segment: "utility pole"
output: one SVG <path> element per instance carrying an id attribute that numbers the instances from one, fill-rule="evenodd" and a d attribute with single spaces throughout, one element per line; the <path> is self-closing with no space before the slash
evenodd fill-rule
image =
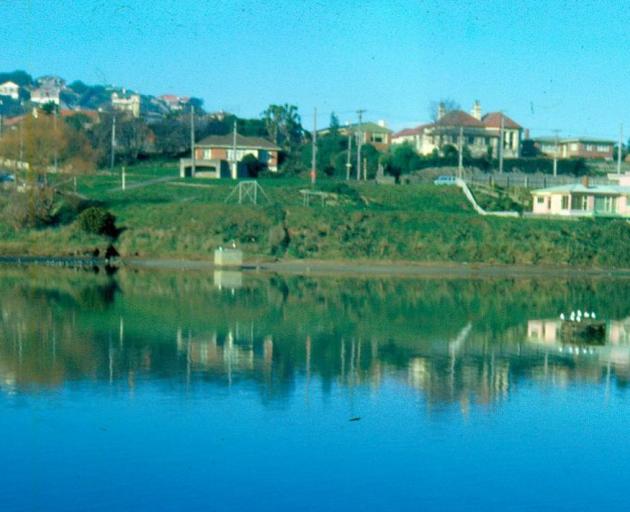
<path id="1" fill-rule="evenodd" d="M 499 148 L 499 174 L 503 174 L 503 169 L 504 147 L 504 117 L 502 112 L 500 112 L 501 117 L 500 121 L 500 125 Z"/>
<path id="2" fill-rule="evenodd" d="M 617 173 L 620 177 L 621 173 L 622 151 L 623 141 L 623 124 L 620 124 L 619 139 L 617 155 Z"/>
<path id="3" fill-rule="evenodd" d="M 124 192 L 126 189 L 126 170 L 125 166 L 122 167 L 121 180 L 121 187 Z"/>
<path id="4" fill-rule="evenodd" d="M 462 178 L 463 174 L 463 128 L 461 125 L 459 129 L 458 146 L 458 178 Z"/>
<path id="5" fill-rule="evenodd" d="M 116 134 L 116 118 L 114 114 L 112 117 L 111 146 L 110 165 L 110 171 L 112 171 L 114 167 L 115 159 Z"/>
<path id="6" fill-rule="evenodd" d="M 367 158 L 363 158 L 363 180 L 366 181 L 367 181 Z"/>
<path id="7" fill-rule="evenodd" d="M 559 135 L 558 135 L 560 130 L 556 129 L 552 131 L 556 132 L 555 133 L 554 157 L 553 162 L 553 176 L 556 177 L 557 175 L 558 158 L 559 154 Z"/>
<path id="8" fill-rule="evenodd" d="M 357 145 L 357 180 L 361 180 L 361 149 L 363 141 L 362 140 L 363 135 L 362 134 L 362 116 L 365 111 L 364 109 L 357 110 L 358 118 L 358 122 Z"/>
<path id="9" fill-rule="evenodd" d="M 57 108 L 55 108 L 53 121 L 54 141 L 55 145 L 54 156 L 54 172 L 57 173 L 58 171 L 58 147 L 57 132 L 58 134 L 57 127 L 57 112 L 58 114 Z"/>
<path id="10" fill-rule="evenodd" d="M 196 172 L 196 166 L 195 143 L 195 128 L 194 117 L 195 111 L 194 106 L 195 105 L 191 104 L 190 119 L 190 131 L 191 153 L 191 177 L 194 177 Z"/>
<path id="11" fill-rule="evenodd" d="M 316 182 L 316 165 L 317 159 L 316 161 L 317 155 L 317 108 L 314 108 L 313 128 L 312 141 L 312 158 L 311 181 L 311 185 L 314 186 Z"/>
<path id="12" fill-rule="evenodd" d="M 232 170 L 231 168 L 232 179 L 237 179 L 238 175 L 238 167 L 237 169 L 238 162 L 236 153 L 237 143 L 237 121 L 234 119 L 233 130 L 232 156 Z"/>
<path id="13" fill-rule="evenodd" d="M 350 178 L 350 174 L 352 165 L 351 162 L 352 140 L 352 135 L 349 131 L 348 136 L 348 148 L 347 152 L 346 173 L 346 180 L 348 181 Z"/>

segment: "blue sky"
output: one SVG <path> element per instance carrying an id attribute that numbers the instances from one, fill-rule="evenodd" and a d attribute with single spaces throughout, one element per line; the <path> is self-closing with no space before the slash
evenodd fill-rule
<path id="1" fill-rule="evenodd" d="M 311 126 L 313 107 L 319 108 L 319 126 L 327 124 L 331 110 L 339 113 L 340 121 L 354 120 L 356 108 L 365 108 L 367 120 L 385 119 L 394 129 L 427 121 L 430 101 L 453 97 L 467 111 L 478 98 L 484 111 L 500 109 L 539 136 L 560 128 L 562 135 L 588 135 L 617 139 L 620 122 L 625 124 L 626 140 L 630 134 L 630 39 L 627 24 L 628 2 L 596 1 L 395 1 L 303 1 L 105 0 L 0 0 L 3 47 L 0 57 L 0 70 L 24 69 L 35 75 L 57 74 L 69 80 L 80 79 L 88 83 L 110 83 L 152 94 L 171 93 L 200 96 L 208 110 L 223 109 L 245 116 L 257 116 L 269 103 L 289 102 L 298 105 L 305 125 Z"/>

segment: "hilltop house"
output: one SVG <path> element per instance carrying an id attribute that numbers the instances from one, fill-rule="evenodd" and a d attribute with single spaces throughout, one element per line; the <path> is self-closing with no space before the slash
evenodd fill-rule
<path id="1" fill-rule="evenodd" d="M 112 92 L 111 98 L 112 108 L 117 111 L 130 113 L 135 118 L 140 117 L 141 105 L 141 98 L 139 94 L 128 92 L 125 88 L 120 92 Z"/>
<path id="2" fill-rule="evenodd" d="M 191 98 L 187 97 L 168 94 L 159 97 L 158 99 L 162 101 L 166 105 L 170 111 L 179 111 L 183 110 L 185 106 L 189 103 L 190 99 Z"/>
<path id="3" fill-rule="evenodd" d="M 602 159 L 611 160 L 614 156 L 614 150 L 615 142 L 610 140 L 583 137 L 571 138 L 557 139 L 553 137 L 539 137 L 533 139 L 535 147 L 542 153 L 547 156 L 564 159 L 571 158 Z"/>
<path id="4" fill-rule="evenodd" d="M 619 217 L 630 218 L 630 173 L 619 177 L 619 185 L 590 185 L 587 177 L 584 178 L 582 183 L 551 187 L 532 191 L 533 201 L 532 213 L 536 215 L 544 215 L 566 217 Z"/>
<path id="5" fill-rule="evenodd" d="M 20 86 L 15 83 L 11 81 L 8 81 L 0 84 L 0 96 L 6 96 L 10 97 L 15 100 L 19 100 L 19 92 Z"/>
<path id="6" fill-rule="evenodd" d="M 344 136 L 353 135 L 355 142 L 360 132 L 362 144 L 370 144 L 380 151 L 384 151 L 388 149 L 391 144 L 392 130 L 388 129 L 385 122 L 381 120 L 376 123 L 372 122 L 364 122 L 359 125 L 358 123 L 340 126 L 338 130 L 340 135 Z M 318 134 L 324 136 L 331 132 L 329 127 L 318 131 Z"/>
<path id="7" fill-rule="evenodd" d="M 520 156 L 523 129 L 520 125 L 504 114 L 499 112 L 492 112 L 482 116 L 480 103 L 476 101 L 470 114 L 459 110 L 445 112 L 442 104 L 438 110 L 437 120 L 433 123 L 423 125 L 410 129 L 405 129 L 392 135 L 392 144 L 411 143 L 419 154 L 429 155 L 436 150 L 441 152 L 447 144 L 458 148 L 460 132 L 463 138 L 462 143 L 474 157 L 485 156 L 490 150 L 495 157 L 499 148 L 501 133 L 503 133 L 503 154 L 507 157 L 516 157 Z"/>
<path id="8" fill-rule="evenodd" d="M 195 144 L 195 164 L 196 168 L 195 175 L 216 178 L 246 176 L 246 170 L 241 163 L 244 157 L 248 155 L 254 156 L 261 165 L 275 173 L 278 168 L 278 156 L 280 148 L 267 139 L 256 137 L 250 137 L 237 134 L 235 143 L 233 134 L 225 135 L 210 135 Z M 192 168 L 192 161 L 188 159 L 180 159 L 180 176 L 184 177 L 191 174 L 186 170 Z M 234 162 L 239 162 L 235 167 Z"/>

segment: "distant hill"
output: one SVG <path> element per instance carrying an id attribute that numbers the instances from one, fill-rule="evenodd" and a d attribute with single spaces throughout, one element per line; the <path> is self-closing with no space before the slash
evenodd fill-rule
<path id="1" fill-rule="evenodd" d="M 75 80 L 69 83 L 60 77 L 46 76 L 35 79 L 28 72 L 21 70 L 9 72 L 0 72 L 0 84 L 10 81 L 20 86 L 20 96 L 17 100 L 8 96 L 0 96 L 0 115 L 7 117 L 18 115 L 31 109 L 31 93 L 40 86 L 42 82 L 49 83 L 54 82 L 58 92 L 61 109 L 84 110 L 95 110 L 108 111 L 112 109 L 112 93 L 125 94 L 136 94 L 140 95 L 141 116 L 149 120 L 157 120 L 165 117 L 174 112 L 179 112 L 185 105 L 174 105 L 158 97 L 129 90 L 121 86 L 103 85 L 99 84 L 90 85 L 80 80 Z M 202 112 L 203 100 L 196 98 L 185 98 L 187 104 L 194 104 L 197 111 Z"/>

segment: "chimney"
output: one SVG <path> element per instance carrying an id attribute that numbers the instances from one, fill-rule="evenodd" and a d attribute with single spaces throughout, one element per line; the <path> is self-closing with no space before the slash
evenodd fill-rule
<path id="1" fill-rule="evenodd" d="M 386 128 L 387 124 L 385 120 L 378 120 L 377 124 L 379 124 L 377 125 L 383 128 Z"/>
<path id="2" fill-rule="evenodd" d="M 479 100 L 475 100 L 474 104 L 472 108 L 471 113 L 472 117 L 473 117 L 478 120 L 481 120 L 482 115 L 481 113 L 481 109 Z"/>
<path id="3" fill-rule="evenodd" d="M 529 129 L 525 129 L 524 135 L 524 139 L 527 140 L 531 139 L 530 138 L 530 133 Z"/>
<path id="4" fill-rule="evenodd" d="M 589 176 L 586 175 L 582 177 L 581 182 L 582 185 L 587 188 L 589 187 Z"/>
<path id="5" fill-rule="evenodd" d="M 445 114 L 446 113 L 445 108 L 445 104 L 442 102 L 440 102 L 438 107 L 437 116 L 437 120 L 440 120 Z"/>

